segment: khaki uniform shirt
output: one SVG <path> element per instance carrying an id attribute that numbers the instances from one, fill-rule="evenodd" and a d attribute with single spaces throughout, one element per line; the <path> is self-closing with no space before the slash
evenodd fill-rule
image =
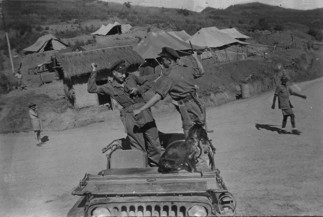
<path id="1" fill-rule="evenodd" d="M 197 67 L 187 67 L 176 64 L 170 68 L 165 70 L 163 76 L 157 80 L 156 87 L 156 93 L 161 95 L 162 99 L 166 97 L 168 92 L 172 99 L 177 101 L 185 98 L 190 95 L 190 93 L 195 91 L 195 84 L 194 80 L 199 77 L 203 75 L 201 70 Z"/>
<path id="2" fill-rule="evenodd" d="M 118 82 L 114 81 L 101 85 L 98 86 L 96 83 L 96 72 L 92 72 L 88 81 L 88 92 L 93 93 L 104 94 L 108 95 L 114 99 L 124 108 L 126 108 L 134 104 L 144 102 L 142 98 L 140 97 L 131 97 L 125 90 L 124 86 L 120 85 Z"/>

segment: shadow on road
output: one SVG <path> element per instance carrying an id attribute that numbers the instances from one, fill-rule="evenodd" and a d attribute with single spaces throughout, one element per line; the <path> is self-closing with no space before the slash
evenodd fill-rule
<path id="1" fill-rule="evenodd" d="M 40 143 L 37 144 L 38 147 L 40 147 L 45 143 L 48 141 L 49 141 L 49 140 L 48 136 L 44 136 L 40 139 Z"/>
<path id="2" fill-rule="evenodd" d="M 277 132 L 279 134 L 287 134 L 300 135 L 301 133 L 300 131 L 296 130 L 294 130 L 290 132 L 286 131 L 287 130 L 282 130 L 281 128 L 274 125 L 266 124 L 262 124 L 256 123 L 255 126 L 257 130 L 259 130 L 263 129 L 268 130 L 273 132 Z"/>
<path id="3" fill-rule="evenodd" d="M 44 136 L 41 138 L 41 142 L 44 143 L 48 141 L 49 141 L 49 137 L 48 136 Z"/>

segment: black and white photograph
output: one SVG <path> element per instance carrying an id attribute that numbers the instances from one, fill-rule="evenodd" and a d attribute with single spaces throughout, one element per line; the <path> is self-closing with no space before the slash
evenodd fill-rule
<path id="1" fill-rule="evenodd" d="M 0 0 L 0 217 L 82 217 L 169 216 L 188 217 L 241 216 L 323 216 L 323 1 L 317 0 Z"/>

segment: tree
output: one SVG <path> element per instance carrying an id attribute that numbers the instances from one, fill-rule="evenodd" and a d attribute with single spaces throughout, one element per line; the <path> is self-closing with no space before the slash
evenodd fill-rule
<path id="1" fill-rule="evenodd" d="M 282 31 L 284 29 L 282 25 L 278 24 L 277 23 L 274 27 L 274 30 L 277 31 Z"/>
<path id="2" fill-rule="evenodd" d="M 130 9 L 132 7 L 131 2 L 124 2 L 124 4 L 123 4 L 126 8 Z"/>
<path id="3" fill-rule="evenodd" d="M 35 27 L 35 30 L 40 32 L 41 31 L 44 29 L 39 25 Z"/>
<path id="4" fill-rule="evenodd" d="M 308 32 L 308 34 L 312 36 L 318 41 L 322 41 L 323 37 L 323 35 L 321 31 L 322 30 L 311 28 L 310 28 Z"/>
<path id="5" fill-rule="evenodd" d="M 187 16 L 191 14 L 191 12 L 189 10 L 185 9 L 177 9 L 177 13 L 180 14 L 185 15 L 183 16 Z"/>

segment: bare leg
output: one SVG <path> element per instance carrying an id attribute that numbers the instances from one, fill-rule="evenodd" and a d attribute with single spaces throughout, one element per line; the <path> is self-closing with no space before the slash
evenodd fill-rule
<path id="1" fill-rule="evenodd" d="M 38 134 L 37 136 L 38 132 L 39 131 L 34 131 L 34 135 L 37 142 L 38 142 Z"/>
<path id="2" fill-rule="evenodd" d="M 41 131 L 39 130 L 37 131 L 36 132 L 36 137 L 38 142 L 41 142 L 41 138 L 40 134 L 41 136 Z"/>
<path id="3" fill-rule="evenodd" d="M 295 120 L 295 116 L 293 113 L 291 116 L 290 114 L 291 120 L 291 122 L 292 128 L 296 128 Z"/>
<path id="4" fill-rule="evenodd" d="M 285 128 L 286 126 L 288 115 L 284 115 L 283 118 L 282 124 L 282 128 Z"/>

